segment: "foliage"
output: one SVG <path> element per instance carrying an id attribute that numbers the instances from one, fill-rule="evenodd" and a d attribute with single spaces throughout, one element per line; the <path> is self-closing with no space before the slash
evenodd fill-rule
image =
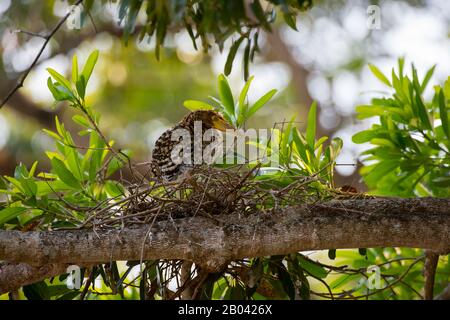
<path id="1" fill-rule="evenodd" d="M 294 117 L 279 131 L 275 128 L 273 136 L 269 144 L 269 151 L 276 149 L 279 155 L 280 167 L 286 169 L 289 175 L 300 176 L 313 176 L 318 175 L 322 180 L 330 185 L 333 185 L 333 175 L 336 159 L 342 147 L 342 140 L 336 136 L 326 148 L 324 143 L 329 139 L 325 135 L 316 140 L 316 120 L 317 104 L 314 102 L 311 106 L 308 114 L 307 123 L 306 134 L 301 133 L 294 125 L 295 117 Z"/>
<path id="2" fill-rule="evenodd" d="M 364 159 L 360 173 L 373 194 L 391 196 L 411 197 L 422 196 L 450 197 L 450 142 L 450 134 L 448 121 L 450 108 L 450 78 L 441 86 L 437 85 L 433 87 L 433 98 L 427 102 L 423 96 L 435 67 L 429 69 L 420 82 L 415 66 L 411 65 L 411 76 L 404 74 L 404 59 L 398 59 L 398 71 L 392 70 L 390 79 L 381 72 L 376 66 L 370 65 L 370 69 L 379 80 L 391 89 L 392 93 L 389 97 L 374 98 L 371 105 L 363 105 L 356 108 L 360 119 L 375 117 L 379 118 L 379 123 L 372 125 L 371 129 L 361 131 L 353 136 L 354 143 L 370 143 L 373 147 L 363 153 Z M 402 288 L 396 291 L 396 296 L 382 291 L 374 297 L 381 299 L 392 298 L 409 299 L 421 297 L 420 291 L 423 286 L 420 265 L 400 264 L 394 265 L 384 265 L 388 274 L 404 274 Z M 368 262 L 375 257 L 386 259 L 386 257 L 408 258 L 414 261 L 423 257 L 423 251 L 406 248 L 377 249 L 376 256 L 369 257 Z M 441 260 L 437 267 L 435 292 L 443 289 L 448 282 L 448 272 L 449 262 L 448 257 Z"/>
<path id="3" fill-rule="evenodd" d="M 276 89 L 271 90 L 258 99 L 252 106 L 249 105 L 248 98 L 248 92 L 252 81 L 254 77 L 253 76 L 249 78 L 240 92 L 238 101 L 235 101 L 231 89 L 225 76 L 220 74 L 218 77 L 219 99 L 210 96 L 211 104 L 202 101 L 194 100 L 186 100 L 183 105 L 191 111 L 198 110 L 214 110 L 219 111 L 235 128 L 241 128 L 249 118 L 265 105 L 274 96 L 277 91 Z"/>
<path id="4" fill-rule="evenodd" d="M 370 67 L 377 78 L 393 90 L 392 96 L 372 99 L 372 105 L 363 105 L 356 108 L 360 119 L 378 116 L 379 124 L 374 124 L 371 129 L 362 131 L 353 136 L 353 141 L 357 143 L 370 142 L 374 147 L 363 153 L 365 166 L 360 171 L 366 184 L 377 194 L 384 195 L 395 195 L 407 197 L 418 196 L 427 196 L 446 197 L 450 196 L 450 133 L 449 122 L 450 100 L 450 78 L 441 86 L 435 86 L 433 98 L 429 101 L 425 101 L 423 94 L 434 71 L 434 66 L 428 71 L 420 82 L 416 69 L 411 65 L 411 76 L 404 75 L 404 59 L 399 59 L 398 73 L 392 68 L 391 81 L 374 66 Z"/>
<path id="5" fill-rule="evenodd" d="M 85 103 L 84 96 L 87 84 L 98 56 L 98 52 L 94 51 L 88 58 L 83 70 L 79 73 L 76 55 L 73 59 L 72 77 L 70 81 L 56 71 L 50 68 L 48 70 L 52 77 L 46 82 L 56 101 L 68 101 L 72 107 L 82 112 L 73 117 L 73 121 L 83 128 L 78 134 L 89 137 L 89 146 L 84 148 L 75 145 L 73 137 L 57 117 L 55 118 L 56 132 L 45 129 L 43 130 L 55 141 L 56 151 L 47 151 L 46 155 L 51 161 L 51 171 L 36 173 L 37 161 L 29 170 L 22 164 L 18 164 L 13 177 L 4 177 L 9 182 L 5 189 L 0 191 L 7 196 L 7 208 L 0 211 L 0 224 L 7 228 L 17 227 L 27 229 L 30 225 L 35 227 L 37 222 L 42 228 L 52 228 L 77 226 L 86 218 L 84 212 L 108 198 L 120 196 L 123 192 L 123 185 L 109 178 L 125 163 L 126 152 L 119 154 L 112 150 L 113 141 L 106 141 L 98 128 L 100 117 Z"/>
<path id="6" fill-rule="evenodd" d="M 188 33 L 196 50 L 198 49 L 198 40 L 206 53 L 213 45 L 217 45 L 219 49 L 223 50 L 225 42 L 234 34 L 238 34 L 238 39 L 234 40 L 229 50 L 228 57 L 224 69 L 226 75 L 230 74 L 237 50 L 243 45 L 245 46 L 243 58 L 244 76 L 247 81 L 249 73 L 249 61 L 253 61 L 255 52 L 259 50 L 258 39 L 261 29 L 271 32 L 271 26 L 275 21 L 277 13 L 281 13 L 286 24 L 296 30 L 295 20 L 297 12 L 309 9 L 312 5 L 312 0 L 290 0 L 286 1 L 270 0 L 265 3 L 259 0 L 253 0 L 249 2 L 242 0 L 229 1 L 225 0 L 191 0 L 187 1 L 173 0 L 167 1 L 119 0 L 119 18 L 124 27 L 124 33 L 125 41 L 135 31 L 140 11 L 145 14 L 145 22 L 139 33 L 139 39 L 149 41 L 152 36 L 156 40 L 155 54 L 158 60 L 168 31 L 173 30 L 185 29 Z"/>

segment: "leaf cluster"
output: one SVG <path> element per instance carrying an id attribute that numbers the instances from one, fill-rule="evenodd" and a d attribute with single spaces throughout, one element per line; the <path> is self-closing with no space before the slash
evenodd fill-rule
<path id="1" fill-rule="evenodd" d="M 353 142 L 358 143 L 370 143 L 373 147 L 363 153 L 365 166 L 361 169 L 361 173 L 367 185 L 379 194 L 388 195 L 415 196 L 433 196 L 442 197 L 449 196 L 450 176 L 450 132 L 449 123 L 450 101 L 450 78 L 441 86 L 433 86 L 434 93 L 430 101 L 425 100 L 423 94 L 433 74 L 435 67 L 430 68 L 421 80 L 416 69 L 412 64 L 410 77 L 404 73 L 404 59 L 399 59 L 398 71 L 392 70 L 390 79 L 374 66 L 370 67 L 375 76 L 393 92 L 389 97 L 373 98 L 371 105 L 361 105 L 356 108 L 359 119 L 377 117 L 380 121 L 370 129 L 359 132 L 353 136 Z"/>
<path id="2" fill-rule="evenodd" d="M 241 46 L 245 46 L 243 56 L 244 76 L 247 81 L 249 74 L 249 62 L 253 61 L 255 52 L 259 51 L 258 40 L 261 30 L 271 31 L 277 15 L 281 13 L 287 25 L 296 30 L 296 17 L 298 12 L 306 10 L 312 7 L 312 0 L 272 0 L 266 1 L 254 0 L 250 1 L 240 0 L 168 0 L 119 0 L 119 21 L 123 24 L 125 41 L 140 26 L 139 39 L 149 41 L 151 37 L 155 37 L 155 55 L 159 60 L 161 49 L 164 45 L 167 33 L 185 28 L 192 41 L 193 47 L 197 50 L 200 45 L 206 53 L 215 45 L 222 51 L 227 40 L 237 34 L 229 50 L 224 70 L 225 75 L 230 74 L 237 51 Z M 142 26 L 138 23 L 140 12 L 145 18 Z"/>

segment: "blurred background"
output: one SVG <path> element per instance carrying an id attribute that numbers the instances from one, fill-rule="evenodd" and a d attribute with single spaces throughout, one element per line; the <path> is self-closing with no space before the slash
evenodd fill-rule
<path id="1" fill-rule="evenodd" d="M 313 9 L 301 14 L 297 20 L 297 32 L 282 23 L 276 24 L 273 34 L 260 34 L 261 51 L 250 68 L 250 74 L 255 76 L 250 92 L 250 99 L 255 99 L 274 87 L 279 90 L 275 98 L 253 118 L 247 127 L 271 128 L 275 122 L 289 120 L 295 113 L 302 128 L 310 103 L 316 99 L 320 106 L 318 135 L 339 136 L 344 140 L 344 149 L 337 163 L 357 163 L 359 153 L 368 146 L 352 144 L 351 135 L 370 126 L 370 121 L 355 120 L 355 105 L 366 103 L 387 90 L 371 73 L 367 65 L 370 61 L 388 75 L 401 56 L 418 68 L 420 78 L 431 65 L 438 64 L 430 84 L 440 83 L 450 75 L 450 4 L 448 0 L 408 1 L 347 1 L 315 1 Z M 68 129 L 74 132 L 80 130 L 70 119 L 74 111 L 62 104 L 55 104 L 46 84 L 48 75 L 45 69 L 50 67 L 69 75 L 72 55 L 76 53 L 81 65 L 92 50 L 100 49 L 100 57 L 88 87 L 88 103 L 102 114 L 101 126 L 103 131 L 121 147 L 132 150 L 136 161 L 148 161 L 157 138 L 163 131 L 178 121 L 188 111 L 181 104 L 188 99 L 206 100 L 209 95 L 217 96 L 216 76 L 222 72 L 226 60 L 227 44 L 222 54 L 215 48 L 207 55 L 195 50 L 186 31 L 168 34 L 160 61 L 156 60 L 154 53 L 154 40 L 144 38 L 142 42 L 133 36 L 125 45 L 118 21 L 117 3 L 95 1 L 91 11 L 92 19 L 87 20 L 80 30 L 70 30 L 65 24 L 51 40 L 38 63 L 21 88 L 0 112 L 0 174 L 11 174 L 17 162 L 23 162 L 28 166 L 39 159 L 41 168 L 46 168 L 45 150 L 54 149 L 52 142 L 41 129 L 46 128 L 53 129 L 56 115 L 65 122 Z M 18 30 L 42 34 L 47 34 L 68 10 L 69 4 L 65 1 L 0 0 L 0 99 L 4 98 L 22 72 L 28 68 L 45 39 Z M 356 166 L 337 166 L 337 185 L 349 184 L 362 188 Z M 369 29 L 366 24 L 368 17 L 367 9 L 373 3 L 381 8 L 380 29 Z M 229 81 L 237 93 L 244 83 L 241 65 L 235 62 Z M 242 53 L 238 51 L 236 61 Z"/>

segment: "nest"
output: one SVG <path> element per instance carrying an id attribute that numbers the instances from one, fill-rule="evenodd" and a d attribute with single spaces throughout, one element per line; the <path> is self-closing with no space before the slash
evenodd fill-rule
<path id="1" fill-rule="evenodd" d="M 156 221 L 198 216 L 213 218 L 218 215 L 229 214 L 241 215 L 274 210 L 282 207 L 314 202 L 331 198 L 354 197 L 359 195 L 334 189 L 317 175 L 310 176 L 294 175 L 261 175 L 261 168 L 257 166 L 250 170 L 241 166 L 237 166 L 224 169 L 210 166 L 201 166 L 192 170 L 188 174 L 174 182 L 164 182 L 151 178 L 138 185 L 131 183 L 122 199 L 109 199 L 112 203 L 107 203 L 100 209 L 92 213 L 81 226 L 85 228 L 114 228 L 140 224 L 148 224 Z"/>
<path id="2" fill-rule="evenodd" d="M 134 181 L 140 179 L 141 183 L 129 183 L 123 197 L 106 200 L 95 210 L 88 213 L 88 217 L 79 228 L 107 229 L 114 229 L 146 224 L 150 226 L 157 221 L 168 221 L 182 218 L 199 216 L 215 219 L 220 215 L 236 215 L 237 219 L 243 215 L 259 214 L 276 210 L 284 207 L 333 199 L 346 198 L 365 197 L 365 195 L 334 188 L 326 181 L 322 180 L 319 174 L 307 176 L 297 174 L 290 176 L 288 171 L 276 171 L 273 175 L 261 172 L 268 169 L 257 166 L 250 169 L 245 165 L 224 168 L 205 166 L 197 167 L 181 178 L 172 182 L 164 182 L 151 177 L 133 176 Z M 250 260 L 246 259 L 230 261 L 219 273 L 210 274 L 200 266 L 187 261 L 162 259 L 146 261 L 141 257 L 140 261 L 127 261 L 128 270 L 139 263 L 141 267 L 141 285 L 149 297 L 153 297 L 156 291 L 160 290 L 158 294 L 165 299 L 181 298 L 185 291 L 192 292 L 191 300 L 199 298 L 209 281 L 216 281 L 221 277 L 227 280 L 231 277 L 237 281 L 248 283 L 252 266 Z M 147 272 L 152 268 L 159 270 L 159 278 L 147 280 Z M 176 283 L 175 289 L 169 289 L 169 283 Z M 146 242 L 143 238 L 142 246 Z"/>

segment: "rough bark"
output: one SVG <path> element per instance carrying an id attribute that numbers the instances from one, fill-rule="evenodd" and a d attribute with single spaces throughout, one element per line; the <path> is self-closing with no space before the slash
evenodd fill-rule
<path id="1" fill-rule="evenodd" d="M 102 231 L 83 230 L 32 232 L 8 231 L 0 231 L 0 260 L 18 263 L 26 263 L 36 267 L 51 264 L 59 265 L 72 264 L 89 264 L 105 262 L 113 260 L 139 260 L 143 253 L 142 259 L 180 259 L 194 262 L 209 272 L 215 272 L 230 260 L 252 257 L 285 254 L 299 251 L 340 248 L 399 246 L 429 249 L 439 253 L 446 253 L 450 247 L 450 199 L 423 198 L 419 199 L 378 198 L 361 200 L 336 200 L 328 202 L 290 207 L 271 212 L 262 212 L 256 215 L 244 216 L 229 215 L 217 216 L 217 220 L 202 217 L 186 218 L 168 222 L 156 222 L 148 234 L 148 226 Z M 0 289 L 4 284 L 4 277 L 0 271 Z"/>

